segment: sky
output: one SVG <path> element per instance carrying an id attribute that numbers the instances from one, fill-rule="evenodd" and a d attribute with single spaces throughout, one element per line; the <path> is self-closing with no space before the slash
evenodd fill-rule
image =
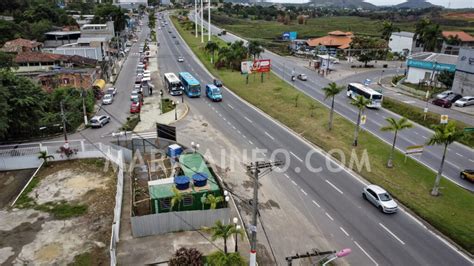
<path id="1" fill-rule="evenodd" d="M 474 0 L 428 0 L 428 2 L 429 2 L 436 5 L 441 5 L 445 7 L 448 7 L 449 3 L 451 3 L 451 8 L 464 8 L 469 7 L 474 8 Z M 406 1 L 404 0 L 365 0 L 365 2 L 368 2 L 377 5 L 391 5 L 398 4 Z"/>

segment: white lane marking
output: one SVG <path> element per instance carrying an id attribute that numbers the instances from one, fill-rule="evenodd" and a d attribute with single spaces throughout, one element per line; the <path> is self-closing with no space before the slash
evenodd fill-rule
<path id="1" fill-rule="evenodd" d="M 227 122 L 227 123 L 230 127 L 232 124 L 228 121 Z"/>
<path id="2" fill-rule="evenodd" d="M 330 185 L 341 194 L 343 194 L 343 191 L 342 191 L 337 187 L 329 181 L 328 180 L 324 180 Z"/>
<path id="3" fill-rule="evenodd" d="M 320 208 L 320 205 L 314 200 L 312 200 L 313 204 L 314 204 L 318 207 Z"/>
<path id="4" fill-rule="evenodd" d="M 245 119 L 251 123 L 253 123 L 252 120 L 251 120 L 245 116 L 244 117 Z"/>
<path id="5" fill-rule="evenodd" d="M 359 249 L 373 262 L 376 266 L 378 266 L 378 263 L 363 249 L 355 240 L 354 242 Z"/>
<path id="6" fill-rule="evenodd" d="M 290 181 L 294 184 L 293 185 L 297 186 L 297 183 L 293 180 Z"/>
<path id="7" fill-rule="evenodd" d="M 330 220 L 334 221 L 334 220 L 326 211 L 325 214 Z"/>
<path id="8" fill-rule="evenodd" d="M 384 229 L 397 240 L 403 245 L 405 245 L 405 243 L 397 236 L 386 227 L 381 223 L 378 224 Z"/>
<path id="9" fill-rule="evenodd" d="M 234 107 L 232 105 L 228 104 L 227 105 L 232 109 L 234 109 Z"/>
<path id="10" fill-rule="evenodd" d="M 267 135 L 270 139 L 275 140 L 275 138 L 269 134 L 269 133 L 265 131 L 265 133 L 264 131 L 265 135 Z"/>
<path id="11" fill-rule="evenodd" d="M 223 120 L 226 121 L 228 120 L 224 117 Z"/>
<path id="12" fill-rule="evenodd" d="M 252 146 L 253 144 L 253 142 L 249 140 L 249 142 Z"/>
<path id="13" fill-rule="evenodd" d="M 461 157 L 465 157 L 464 156 L 458 153 L 455 154 L 459 156 Z"/>
<path id="14" fill-rule="evenodd" d="M 242 137 L 246 139 L 247 138 L 246 135 L 242 135 L 244 136 Z"/>
<path id="15" fill-rule="evenodd" d="M 303 160 L 297 156 L 297 155 L 290 151 L 290 154 L 294 156 L 295 158 L 301 162 L 303 162 Z"/>
<path id="16" fill-rule="evenodd" d="M 240 134 L 241 134 L 240 130 L 237 130 L 237 133 Z"/>
<path id="17" fill-rule="evenodd" d="M 382 116 L 384 119 L 387 118 L 386 116 L 382 115 Z"/>
<path id="18" fill-rule="evenodd" d="M 417 135 L 419 135 L 419 133 L 417 132 L 413 132 Z"/>
<path id="19" fill-rule="evenodd" d="M 405 100 L 407 101 L 402 101 L 407 104 L 413 104 L 417 102 L 410 100 Z"/>
<path id="20" fill-rule="evenodd" d="M 300 189 L 302 193 L 306 196 L 309 195 L 302 189 Z"/>
<path id="21" fill-rule="evenodd" d="M 345 228 L 339 227 L 342 232 L 347 236 L 349 237 L 349 234 L 343 229 Z"/>
<path id="22" fill-rule="evenodd" d="M 470 159 L 469 160 L 469 161 L 474 162 L 474 160 Z"/>
<path id="23" fill-rule="evenodd" d="M 290 178 L 285 172 L 284 176 L 289 179 Z"/>
<path id="24" fill-rule="evenodd" d="M 427 139 L 429 139 L 425 136 L 422 136 L 422 138 Z"/>
<path id="25" fill-rule="evenodd" d="M 235 131 L 236 129 L 236 128 L 233 124 L 232 127 Z"/>
<path id="26" fill-rule="evenodd" d="M 212 109 L 212 110 L 216 111 L 215 107 L 211 107 Z"/>

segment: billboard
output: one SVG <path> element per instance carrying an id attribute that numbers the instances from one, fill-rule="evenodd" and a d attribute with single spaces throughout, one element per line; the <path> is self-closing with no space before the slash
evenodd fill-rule
<path id="1" fill-rule="evenodd" d="M 257 59 L 259 60 L 254 60 L 252 68 L 253 73 L 254 72 L 270 72 L 271 68 L 271 60 L 269 59 Z"/>
<path id="2" fill-rule="evenodd" d="M 241 64 L 241 74 L 251 74 L 253 63 L 252 61 L 242 61 Z"/>
<path id="3" fill-rule="evenodd" d="M 297 32 L 293 32 L 295 31 L 291 32 L 284 32 L 282 35 L 282 40 L 288 40 L 292 41 L 297 39 Z"/>
<path id="4" fill-rule="evenodd" d="M 413 67 L 418 68 L 430 70 L 441 71 L 445 70 L 451 72 L 455 72 L 456 68 L 456 65 L 450 64 L 446 64 L 429 61 L 417 60 L 413 59 L 409 59 L 407 64 L 409 67 Z"/>

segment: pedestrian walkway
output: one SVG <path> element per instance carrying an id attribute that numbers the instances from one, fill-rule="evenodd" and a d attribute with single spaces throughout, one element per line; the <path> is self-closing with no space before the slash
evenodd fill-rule
<path id="1" fill-rule="evenodd" d="M 165 124 L 171 124 L 181 119 L 187 115 L 189 108 L 186 103 L 182 103 L 178 104 L 176 110 L 174 109 L 166 113 L 161 114 L 160 105 L 160 95 L 153 95 L 145 99 L 145 103 L 142 107 L 140 115 L 140 121 L 133 131 L 139 132 L 152 130 L 156 128 L 156 123 Z"/>

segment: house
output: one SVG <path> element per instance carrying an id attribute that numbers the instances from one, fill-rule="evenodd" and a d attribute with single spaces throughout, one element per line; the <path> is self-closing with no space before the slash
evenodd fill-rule
<path id="1" fill-rule="evenodd" d="M 55 54 L 70 55 L 76 55 L 92 59 L 99 61 L 103 61 L 104 57 L 104 55 L 102 52 L 102 48 L 100 47 L 90 47 L 86 46 L 78 47 L 77 44 L 72 44 L 70 45 L 65 45 L 55 48 L 44 48 L 43 51 L 46 52 Z"/>
<path id="2" fill-rule="evenodd" d="M 114 0 L 114 5 L 117 5 L 125 9 L 138 9 L 139 6 L 142 5 L 147 7 L 148 5 L 148 0 L 116 0 L 115 2 Z"/>
<path id="3" fill-rule="evenodd" d="M 44 42 L 44 47 L 51 48 L 59 47 L 60 46 L 77 42 L 81 35 L 81 31 L 51 31 L 45 33 L 46 39 Z"/>
<path id="4" fill-rule="evenodd" d="M 442 45 L 441 53 L 454 55 L 458 55 L 460 50 L 460 48 L 465 47 L 470 48 L 474 48 L 474 37 L 463 31 L 443 31 L 442 34 L 445 40 L 444 41 Z"/>
<path id="5" fill-rule="evenodd" d="M 423 51 L 423 47 L 420 42 L 418 42 L 414 39 L 415 33 L 400 31 L 402 32 L 393 32 L 391 35 L 388 45 L 391 51 L 397 53 L 402 54 L 406 56 Z"/>
<path id="6" fill-rule="evenodd" d="M 415 54 L 409 57 L 407 61 L 407 73 L 406 82 L 417 84 L 421 82 L 429 83 L 430 82 L 437 82 L 437 77 L 438 73 L 442 71 L 446 71 L 454 73 L 456 69 L 456 64 L 459 57 L 454 55 L 449 55 L 438 53 L 425 52 Z"/>
<path id="7" fill-rule="evenodd" d="M 65 68 L 39 74 L 36 78 L 41 86 L 45 91 L 50 92 L 59 87 L 71 86 L 78 88 L 91 89 L 95 82 L 101 77 L 100 69 L 95 68 L 75 69 L 69 69 Z"/>
<path id="8" fill-rule="evenodd" d="M 311 47 L 312 49 L 316 48 L 323 51 L 328 51 L 329 55 L 330 54 L 334 56 L 337 50 L 343 50 L 349 48 L 351 43 L 354 36 L 352 32 L 333 31 L 328 33 L 328 36 L 318 38 L 308 39 L 306 42 L 307 46 Z"/>
<path id="9" fill-rule="evenodd" d="M 95 68 L 97 64 L 97 60 L 82 57 L 77 55 L 73 56 L 54 54 L 49 53 L 31 52 L 21 53 L 14 58 L 14 62 L 18 65 L 18 69 L 13 69 L 14 72 L 30 75 L 35 75 L 41 72 L 46 72 L 63 67 L 69 68 L 78 67 L 86 67 Z"/>
<path id="10" fill-rule="evenodd" d="M 21 38 L 16 39 L 9 41 L 8 40 L 0 50 L 1 51 L 11 53 L 15 53 L 17 54 L 27 52 L 37 52 L 41 51 L 43 44 L 34 40 L 30 40 Z"/>
<path id="11" fill-rule="evenodd" d="M 452 90 L 457 93 L 468 96 L 474 96 L 474 48 L 461 48 L 460 50 L 456 67 L 455 75 L 453 83 Z"/>

